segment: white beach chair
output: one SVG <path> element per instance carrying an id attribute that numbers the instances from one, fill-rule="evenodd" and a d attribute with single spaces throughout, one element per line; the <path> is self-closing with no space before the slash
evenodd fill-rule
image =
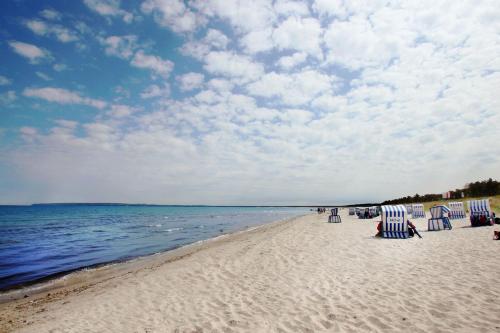
<path id="1" fill-rule="evenodd" d="M 366 219 L 370 218 L 370 208 L 368 207 L 362 207 L 359 212 L 358 217 L 360 219 Z"/>
<path id="2" fill-rule="evenodd" d="M 331 209 L 331 214 L 328 218 L 328 222 L 331 223 L 341 223 L 341 218 L 338 214 L 338 208 L 335 208 Z"/>
<path id="3" fill-rule="evenodd" d="M 404 205 L 383 205 L 382 208 L 382 236 L 385 238 L 409 238 L 408 228 L 407 215 L 406 209 Z"/>
<path id="4" fill-rule="evenodd" d="M 406 205 L 405 206 L 405 207 L 407 211 L 408 214 L 412 214 L 413 210 L 412 209 L 412 204 L 408 204 Z"/>
<path id="5" fill-rule="evenodd" d="M 425 218 L 424 204 L 412 204 L 412 218 Z"/>
<path id="6" fill-rule="evenodd" d="M 468 201 L 468 203 L 470 214 L 471 226 L 478 226 L 493 225 L 494 223 L 491 209 L 489 199 L 481 199 L 479 200 L 472 200 Z M 480 222 L 484 215 L 485 223 Z"/>
<path id="7" fill-rule="evenodd" d="M 355 208 L 354 207 L 350 207 L 349 210 L 349 215 L 355 215 Z"/>
<path id="8" fill-rule="evenodd" d="M 465 219 L 466 215 L 463 202 L 449 202 L 448 205 L 450 209 L 449 218 L 450 220 L 455 219 Z"/>
<path id="9" fill-rule="evenodd" d="M 437 231 L 447 229 L 451 230 L 452 228 L 449 218 L 445 215 L 451 212 L 449 208 L 443 205 L 438 205 L 430 208 L 431 217 L 428 221 L 428 231 Z"/>
<path id="10" fill-rule="evenodd" d="M 375 206 L 371 206 L 373 207 L 369 207 L 369 213 L 372 218 L 376 216 L 377 216 L 377 207 Z"/>

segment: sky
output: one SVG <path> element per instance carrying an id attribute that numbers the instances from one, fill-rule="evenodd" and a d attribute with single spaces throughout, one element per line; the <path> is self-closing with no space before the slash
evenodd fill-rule
<path id="1" fill-rule="evenodd" d="M 486 1 L 272 0 L 147 0 L 127 1 L 113 0 L 37 1 L 1 1 L 0 8 L 0 204 L 27 204 L 37 202 L 112 202 L 174 204 L 264 205 L 338 204 L 379 201 L 419 193 L 439 193 L 458 188 L 468 182 L 500 176 L 500 7 L 497 0 Z"/>

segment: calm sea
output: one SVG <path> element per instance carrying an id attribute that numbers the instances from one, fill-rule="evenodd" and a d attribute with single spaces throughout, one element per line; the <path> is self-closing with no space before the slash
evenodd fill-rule
<path id="1" fill-rule="evenodd" d="M 9 288 L 85 267 L 125 260 L 176 248 L 180 246 L 214 237 L 224 233 L 231 232 L 274 221 L 304 214 L 309 210 L 305 208 L 218 207 L 138 206 L 112 205 L 108 206 L 92 205 L 39 205 L 35 206 L 0 206 L 0 291 Z"/>

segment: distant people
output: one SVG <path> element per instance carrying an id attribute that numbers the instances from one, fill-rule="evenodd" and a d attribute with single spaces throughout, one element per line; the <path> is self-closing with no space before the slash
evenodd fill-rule
<path id="1" fill-rule="evenodd" d="M 408 226 L 408 231 L 409 237 L 414 237 L 416 228 L 414 224 L 411 221 L 407 220 Z"/>
<path id="2" fill-rule="evenodd" d="M 471 226 L 473 226 L 474 227 L 479 225 L 479 216 L 474 214 L 475 215 L 471 215 L 470 218 L 471 222 Z"/>
<path id="3" fill-rule="evenodd" d="M 378 237 L 382 237 L 383 231 L 383 223 L 384 222 L 380 221 L 377 226 L 377 234 L 374 236 Z"/>
<path id="4" fill-rule="evenodd" d="M 483 226 L 487 224 L 487 219 L 485 214 L 481 214 L 479 218 L 479 222 L 481 226 Z"/>

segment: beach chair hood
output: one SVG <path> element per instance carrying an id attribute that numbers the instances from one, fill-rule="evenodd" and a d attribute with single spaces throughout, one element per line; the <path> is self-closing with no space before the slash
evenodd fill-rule
<path id="1" fill-rule="evenodd" d="M 423 204 L 412 204 L 412 218 L 425 218 L 425 213 Z"/>
<path id="2" fill-rule="evenodd" d="M 466 218 L 466 216 L 463 202 L 449 202 L 448 204 L 450 209 L 449 218 L 452 219 L 462 219 Z"/>
<path id="3" fill-rule="evenodd" d="M 406 209 L 404 205 L 383 205 L 382 208 L 382 236 L 385 238 L 409 238 L 408 229 L 407 214 Z"/>
<path id="4" fill-rule="evenodd" d="M 486 215 L 491 216 L 491 211 L 490 206 L 489 199 L 482 199 L 480 200 L 472 200 L 468 201 L 469 207 L 469 208 L 471 215 L 484 214 L 488 214 Z"/>
<path id="5" fill-rule="evenodd" d="M 449 220 L 448 214 L 450 213 L 450 209 L 446 206 L 442 205 L 437 205 L 430 208 L 431 217 L 428 221 L 428 231 L 437 231 L 446 229 L 451 230 L 452 226 Z"/>

